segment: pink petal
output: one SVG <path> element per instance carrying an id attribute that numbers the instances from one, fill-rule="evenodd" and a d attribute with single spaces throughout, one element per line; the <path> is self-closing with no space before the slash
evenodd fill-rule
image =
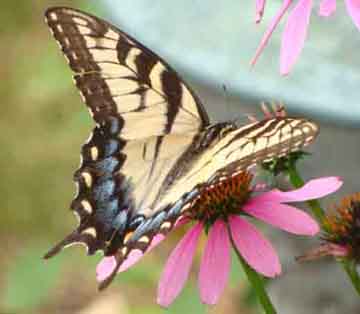
<path id="1" fill-rule="evenodd" d="M 172 252 L 168 259 L 160 280 L 158 288 L 158 294 L 157 301 L 160 306 L 168 307 L 180 293 L 188 277 L 200 234 L 203 227 L 201 223 L 198 223 L 188 231 Z"/>
<path id="2" fill-rule="evenodd" d="M 332 15 L 336 10 L 336 0 L 322 0 L 320 4 L 319 11 L 319 15 L 321 16 L 328 17 Z"/>
<path id="3" fill-rule="evenodd" d="M 229 217 L 229 221 L 232 237 L 237 248 L 244 259 L 253 269 L 267 277 L 274 277 L 281 273 L 281 266 L 276 252 L 269 241 L 251 224 L 244 219 L 234 215 Z"/>
<path id="4" fill-rule="evenodd" d="M 116 266 L 116 261 L 114 257 L 112 256 L 107 256 L 109 257 L 104 257 L 98 264 L 96 268 L 96 278 L 98 282 L 102 282 L 103 281 L 111 274 L 113 270 Z"/>
<path id="5" fill-rule="evenodd" d="M 158 245 L 165 239 L 165 236 L 159 233 L 154 236 L 151 243 L 144 254 L 141 250 L 135 249 L 131 251 L 125 260 L 120 267 L 118 272 L 122 272 L 125 271 L 138 262 L 145 254 L 149 252 Z M 107 278 L 111 274 L 113 270 L 116 266 L 116 261 L 113 256 L 109 256 L 102 259 L 97 266 L 96 271 L 96 275 L 97 281 L 101 282 Z M 180 218 L 175 224 L 174 228 L 180 227 L 188 222 L 188 220 L 184 218 Z"/>
<path id="6" fill-rule="evenodd" d="M 221 220 L 217 220 L 210 230 L 206 247 L 200 264 L 199 281 L 199 289 L 202 302 L 206 304 L 216 304 L 220 296 L 224 289 L 228 279 L 230 268 L 230 241 L 226 224 Z"/>
<path id="7" fill-rule="evenodd" d="M 271 22 L 265 33 L 262 38 L 260 43 L 250 64 L 253 66 L 257 61 L 267 44 L 272 34 L 279 23 L 281 19 L 286 12 L 292 2 L 292 0 L 284 0 L 282 5 L 280 9 L 276 15 Z"/>
<path id="8" fill-rule="evenodd" d="M 256 0 L 256 13 L 255 22 L 259 24 L 262 18 L 266 1 L 267 0 Z"/>
<path id="9" fill-rule="evenodd" d="M 250 203 L 257 202 L 261 203 L 266 201 L 283 203 L 286 202 L 298 202 L 321 198 L 332 193 L 336 191 L 341 187 L 343 183 L 340 177 L 324 177 L 322 178 L 314 179 L 307 182 L 301 188 L 286 192 L 281 191 L 276 189 L 251 198 Z"/>
<path id="10" fill-rule="evenodd" d="M 248 214 L 266 222 L 281 229 L 294 234 L 303 235 L 308 235 L 312 236 L 318 233 L 320 229 L 318 223 L 305 212 L 294 207 L 288 205 L 272 202 L 259 202 L 255 204 L 251 203 L 246 204 L 242 209 Z"/>
<path id="11" fill-rule="evenodd" d="M 303 48 L 305 41 L 307 33 L 307 29 L 309 24 L 311 11 L 312 7 L 312 0 L 299 0 L 289 15 L 288 19 L 283 32 L 282 39 L 280 55 L 280 71 L 282 75 L 288 74 L 295 63 L 301 52 Z"/>
<path id="12" fill-rule="evenodd" d="M 360 0 L 345 0 L 345 2 L 348 13 L 352 19 L 357 28 L 360 30 Z"/>
<path id="13" fill-rule="evenodd" d="M 332 256 L 337 257 L 343 257 L 348 256 L 350 252 L 349 253 L 349 248 L 345 246 L 330 243 L 328 244 L 329 250 Z"/>
<path id="14" fill-rule="evenodd" d="M 304 254 L 304 255 L 296 257 L 296 260 L 300 262 L 312 261 L 313 260 L 326 256 L 341 257 L 345 257 L 349 255 L 349 250 L 347 247 L 331 243 L 324 243 L 318 247 L 311 249 Z"/>
<path id="15" fill-rule="evenodd" d="M 112 272 L 116 265 L 116 261 L 113 256 L 109 256 L 102 259 L 97 266 L 96 271 L 96 279 L 100 282 L 106 279 Z M 142 251 L 138 249 L 135 249 L 130 252 L 128 256 L 119 268 L 118 272 L 122 272 L 127 270 L 141 259 L 144 255 Z M 155 247 L 166 237 L 162 234 L 158 234 L 154 236 L 154 237 L 150 245 L 146 251 L 145 254 L 152 250 Z"/>

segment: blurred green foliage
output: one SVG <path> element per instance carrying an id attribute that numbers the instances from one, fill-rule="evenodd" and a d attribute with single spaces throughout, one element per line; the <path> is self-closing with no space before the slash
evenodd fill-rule
<path id="1" fill-rule="evenodd" d="M 61 270 L 62 260 L 61 258 L 57 259 L 55 262 L 45 266 L 43 262 L 38 259 L 42 254 L 42 248 L 38 249 L 31 247 L 14 259 L 6 277 L 8 283 L 7 290 L 5 290 L 3 302 L 5 308 L 12 312 L 23 311 L 36 307 L 46 300 L 49 292 L 54 286 L 59 279 Z"/>

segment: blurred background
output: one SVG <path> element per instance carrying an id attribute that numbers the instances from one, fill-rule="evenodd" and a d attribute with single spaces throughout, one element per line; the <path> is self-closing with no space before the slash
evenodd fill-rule
<path id="1" fill-rule="evenodd" d="M 169 252 L 184 231 L 172 235 L 163 245 L 135 267 L 118 277 L 110 288 L 101 294 L 96 291 L 95 267 L 101 256 L 87 257 L 83 248 L 73 247 L 45 263 L 41 258 L 48 248 L 75 227 L 76 221 L 68 208 L 75 191 L 71 173 L 78 167 L 80 146 L 88 136 L 93 124 L 72 82 L 71 73 L 56 44 L 43 21 L 43 13 L 48 6 L 65 5 L 84 10 L 113 22 L 169 61 L 194 87 L 215 122 L 237 117 L 241 124 L 246 121 L 245 114 L 259 114 L 259 101 L 285 101 L 289 112 L 309 117 L 319 121 L 321 128 L 319 139 L 311 149 L 313 155 L 301 164 L 303 176 L 307 179 L 325 175 L 338 175 L 344 178 L 345 184 L 341 191 L 324 202 L 326 204 L 347 193 L 359 191 L 360 145 L 359 135 L 360 103 L 360 34 L 346 14 L 342 2 L 338 4 L 336 15 L 329 19 L 320 19 L 314 10 L 311 22 L 309 36 L 300 60 L 289 77 L 280 77 L 278 71 L 279 39 L 282 31 L 276 33 L 255 68 L 250 71 L 249 63 L 268 22 L 280 5 L 279 1 L 268 1 L 263 23 L 259 27 L 254 24 L 254 1 L 162 1 L 152 2 L 144 0 L 54 1 L 34 0 L 30 1 L 2 1 L 0 5 L 1 73 L 0 93 L 2 102 L 0 121 L 0 194 L 1 200 L 0 239 L 0 314 L 43 314 L 68 313 L 93 314 L 164 313 L 155 303 L 157 281 Z M 269 284 L 270 294 L 280 314 L 315 314 L 360 313 L 360 302 L 339 266 L 330 260 L 304 265 L 294 263 L 294 257 L 318 242 L 296 237 L 266 227 L 262 230 L 269 236 L 279 251 L 284 271 L 283 275 Z M 197 265 L 193 266 L 192 280 L 168 312 L 175 313 L 262 313 L 235 258 L 230 283 L 217 306 L 209 308 L 200 303 L 196 287 Z"/>

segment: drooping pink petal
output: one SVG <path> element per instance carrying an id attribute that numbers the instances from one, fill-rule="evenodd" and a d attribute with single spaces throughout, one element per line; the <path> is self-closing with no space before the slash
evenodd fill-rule
<path id="1" fill-rule="evenodd" d="M 319 7 L 319 14 L 320 16 L 329 17 L 336 11 L 336 0 L 322 0 Z"/>
<path id="2" fill-rule="evenodd" d="M 292 2 L 292 0 L 284 0 L 280 9 L 276 15 L 271 22 L 265 33 L 262 38 L 253 58 L 250 63 L 253 67 L 255 65 L 259 57 L 263 51 L 267 44 L 272 34 L 286 12 Z"/>
<path id="3" fill-rule="evenodd" d="M 244 259 L 253 269 L 267 277 L 274 277 L 281 273 L 281 267 L 278 256 L 271 244 L 255 227 L 244 219 L 234 215 L 231 215 L 229 219 L 230 228 L 233 240 L 238 250 Z"/>
<path id="4" fill-rule="evenodd" d="M 250 203 L 255 205 L 255 202 L 258 203 L 269 201 L 272 202 L 278 202 L 282 203 L 289 202 L 300 202 L 315 199 L 321 198 L 325 196 L 335 192 L 342 186 L 343 182 L 340 177 L 324 177 L 320 178 L 311 180 L 304 184 L 301 188 L 290 191 L 284 192 L 276 189 L 251 198 Z"/>
<path id="5" fill-rule="evenodd" d="M 141 250 L 135 249 L 131 251 L 125 260 L 119 268 L 118 272 L 122 272 L 125 271 L 142 259 L 145 254 L 149 252 L 158 245 L 165 239 L 165 236 L 159 233 L 154 236 L 144 255 Z M 113 270 L 116 266 L 116 261 L 113 256 L 109 256 L 102 259 L 97 266 L 96 271 L 96 277 L 99 282 L 104 280 L 111 274 Z M 189 220 L 185 218 L 180 218 L 175 224 L 174 228 L 177 228 L 187 223 Z"/>
<path id="6" fill-rule="evenodd" d="M 311 13 L 312 5 L 312 0 L 299 0 L 298 2 L 290 13 L 286 24 L 283 32 L 281 45 L 280 56 L 280 73 L 284 75 L 288 74 L 293 66 L 297 60 L 303 48 L 305 41 Z"/>
<path id="7" fill-rule="evenodd" d="M 304 254 L 295 258 L 299 262 L 303 262 L 310 261 L 326 256 L 341 257 L 345 257 L 349 255 L 349 250 L 347 247 L 331 243 L 324 243 L 318 247 L 311 249 Z"/>
<path id="8" fill-rule="evenodd" d="M 159 283 L 157 301 L 160 306 L 168 307 L 179 294 L 181 291 L 188 277 L 200 234 L 203 227 L 201 223 L 198 223 L 188 231 L 172 252 L 166 263 L 166 264 Z"/>
<path id="9" fill-rule="evenodd" d="M 349 14 L 357 28 L 360 30 L 360 0 L 345 0 L 345 2 L 348 14 Z"/>
<path id="10" fill-rule="evenodd" d="M 256 23 L 260 23 L 261 20 L 263 15 L 265 6 L 266 0 L 256 0 L 256 12 L 255 21 Z"/>
<path id="11" fill-rule="evenodd" d="M 96 279 L 100 282 L 106 279 L 112 272 L 116 265 L 116 261 L 113 256 L 109 256 L 102 259 L 97 266 L 96 271 Z M 141 250 L 135 249 L 130 252 L 128 256 L 125 260 L 121 265 L 118 272 L 122 272 L 127 270 L 141 259 L 144 255 Z M 145 253 L 149 252 L 161 242 L 166 237 L 161 234 L 158 234 L 154 236 L 149 247 Z"/>
<path id="12" fill-rule="evenodd" d="M 286 231 L 294 234 L 303 235 L 308 235 L 312 236 L 318 233 L 320 229 L 318 224 L 313 218 L 303 211 L 291 206 L 274 202 L 265 202 L 259 203 L 259 201 L 256 205 L 249 203 L 243 206 L 243 210 L 250 215 L 264 221 L 269 224 Z"/>
<path id="13" fill-rule="evenodd" d="M 348 256 L 350 252 L 349 253 L 349 248 L 345 246 L 330 243 L 328 244 L 331 255 L 335 257 L 343 257 Z"/>
<path id="14" fill-rule="evenodd" d="M 210 230 L 207 242 L 200 266 L 199 279 L 199 286 L 200 296 L 203 303 L 213 305 L 211 304 L 216 304 L 227 283 L 230 269 L 230 241 L 226 224 L 222 220 L 218 219 Z"/>

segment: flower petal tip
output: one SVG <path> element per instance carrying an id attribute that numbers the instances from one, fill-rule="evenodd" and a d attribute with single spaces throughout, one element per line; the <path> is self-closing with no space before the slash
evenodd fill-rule
<path id="1" fill-rule="evenodd" d="M 274 278 L 280 275 L 281 275 L 282 270 L 281 267 L 280 262 L 277 266 L 273 265 L 275 266 L 273 270 L 267 274 L 265 274 L 263 275 L 269 278 Z"/>
<path id="2" fill-rule="evenodd" d="M 109 276 L 116 265 L 116 262 L 114 257 L 112 256 L 108 256 L 110 257 L 104 257 L 98 264 L 96 268 L 96 278 L 98 282 L 102 282 L 103 281 Z"/>
<path id="3" fill-rule="evenodd" d="M 345 0 L 347 11 L 349 15 L 352 19 L 356 27 L 360 30 L 360 5 L 358 0 Z"/>
<path id="4" fill-rule="evenodd" d="M 263 268 L 260 272 L 258 270 L 254 270 L 265 277 L 270 278 L 274 278 L 282 274 L 282 268 L 279 260 L 277 257 L 277 259 L 270 261 L 269 259 L 268 263 L 269 262 L 268 266 Z M 265 260 L 264 263 L 266 262 Z"/>
<path id="5" fill-rule="evenodd" d="M 304 235 L 313 236 L 317 235 L 320 231 L 320 227 L 318 223 L 314 220 L 313 223 L 309 223 L 308 226 L 308 231 L 306 235 L 304 232 Z"/>
<path id="6" fill-rule="evenodd" d="M 290 71 L 290 69 L 282 70 L 281 68 L 280 71 L 281 76 L 284 76 L 285 77 L 289 75 Z"/>
<path id="7" fill-rule="evenodd" d="M 322 0 L 320 4 L 319 10 L 318 14 L 323 17 L 330 17 L 336 10 L 336 0 Z"/>
<path id="8" fill-rule="evenodd" d="M 331 177 L 323 178 L 325 184 L 326 181 L 326 185 L 328 186 L 329 191 L 335 192 L 336 191 L 343 185 L 344 181 L 342 177 L 338 176 L 335 176 Z"/>
<path id="9" fill-rule="evenodd" d="M 158 305 L 165 309 L 169 307 L 171 303 L 172 302 L 166 302 L 166 300 L 161 299 L 163 298 L 158 297 L 156 302 L 157 302 Z"/>
<path id="10" fill-rule="evenodd" d="M 343 181 L 343 178 L 339 176 L 335 176 L 335 178 L 334 176 L 335 180 L 339 181 L 342 185 Z"/>
<path id="11" fill-rule="evenodd" d="M 205 305 L 209 306 L 213 306 L 217 304 L 219 302 L 216 300 L 217 301 L 213 300 L 209 300 L 211 301 L 207 300 L 209 301 L 201 300 L 201 302 Z"/>
<path id="12" fill-rule="evenodd" d="M 254 67 L 256 63 L 257 59 L 256 57 L 253 57 L 250 62 L 249 64 L 250 66 L 251 71 Z"/>
<path id="13" fill-rule="evenodd" d="M 256 0 L 255 6 L 256 4 L 256 10 L 255 23 L 260 23 L 264 12 L 265 6 L 265 0 Z"/>
<path id="14" fill-rule="evenodd" d="M 255 19 L 255 23 L 257 24 L 261 24 L 259 23 L 263 20 L 262 19 L 263 14 L 261 13 L 256 13 Z"/>
<path id="15" fill-rule="evenodd" d="M 280 63 L 280 66 L 279 71 L 281 76 L 286 76 L 290 74 L 291 68 L 286 62 L 286 64 L 282 63 Z"/>

